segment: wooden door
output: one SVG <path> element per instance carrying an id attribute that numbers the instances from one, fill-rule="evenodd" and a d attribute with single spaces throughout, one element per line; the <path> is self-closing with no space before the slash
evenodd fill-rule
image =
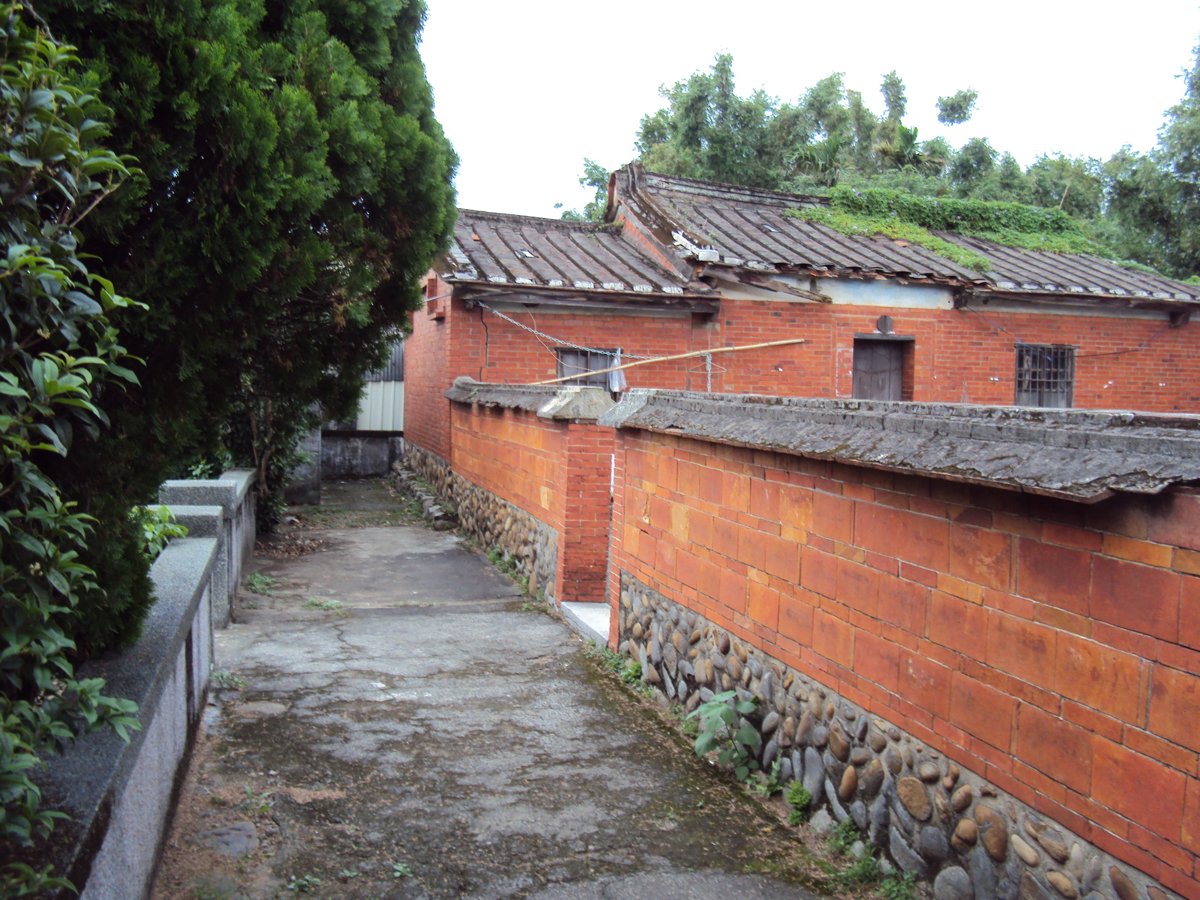
<path id="1" fill-rule="evenodd" d="M 902 399 L 903 383 L 903 354 L 904 342 L 883 340 L 855 340 L 854 346 L 852 391 L 855 399 L 898 401 Z"/>

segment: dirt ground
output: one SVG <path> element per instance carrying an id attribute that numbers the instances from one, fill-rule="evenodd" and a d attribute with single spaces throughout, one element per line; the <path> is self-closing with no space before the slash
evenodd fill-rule
<path id="1" fill-rule="evenodd" d="M 813 854 L 782 817 L 783 801 L 758 799 L 693 754 L 671 715 L 608 672 L 600 655 L 451 533 L 432 532 L 419 523 L 419 505 L 383 481 L 327 485 L 320 508 L 297 509 L 279 536 L 261 542 L 228 629 L 218 634 L 210 700 L 153 891 L 154 898 L 376 897 L 801 897 L 861 890 L 831 863 Z"/>

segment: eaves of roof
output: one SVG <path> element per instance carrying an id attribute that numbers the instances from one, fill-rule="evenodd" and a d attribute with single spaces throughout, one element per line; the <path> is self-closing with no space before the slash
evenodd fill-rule
<path id="1" fill-rule="evenodd" d="M 604 296 L 644 301 L 710 297 L 713 291 L 701 282 L 688 280 L 645 255 L 633 242 L 625 239 L 619 226 L 593 223 L 578 223 L 460 209 L 449 250 L 442 259 L 440 273 L 447 282 L 480 290 L 516 291 L 547 296 Z"/>

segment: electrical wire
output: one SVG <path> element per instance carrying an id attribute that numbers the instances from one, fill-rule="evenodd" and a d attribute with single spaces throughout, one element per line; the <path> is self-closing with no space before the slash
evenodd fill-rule
<path id="1" fill-rule="evenodd" d="M 491 307 L 484 302 L 476 300 L 477 305 L 482 309 L 513 325 L 518 328 L 529 333 L 539 340 L 547 350 L 553 350 L 544 342 L 549 341 L 562 346 L 583 352 L 601 354 L 612 358 L 616 358 L 616 351 L 588 347 L 573 342 L 541 331 Z M 624 352 L 621 357 L 638 360 L 644 360 L 657 358 L 652 356 L 645 356 Z"/>

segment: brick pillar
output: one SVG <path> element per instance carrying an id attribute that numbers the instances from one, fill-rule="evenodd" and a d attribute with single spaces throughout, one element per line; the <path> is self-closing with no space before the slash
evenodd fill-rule
<path id="1" fill-rule="evenodd" d="M 606 581 L 609 531 L 611 523 L 611 498 L 610 491 L 614 430 L 591 422 L 573 421 L 567 424 L 563 466 L 563 489 L 558 500 L 562 504 L 559 519 L 562 525 L 557 564 L 555 594 L 560 602 L 604 602 L 606 598 Z"/>

